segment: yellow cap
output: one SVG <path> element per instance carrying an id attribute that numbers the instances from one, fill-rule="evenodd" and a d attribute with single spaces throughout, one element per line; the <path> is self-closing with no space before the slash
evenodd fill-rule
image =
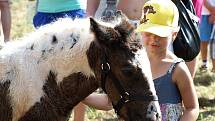
<path id="1" fill-rule="evenodd" d="M 141 24 L 137 27 L 136 31 L 139 32 L 147 32 L 152 33 L 161 37 L 166 37 L 170 35 L 173 31 L 177 31 L 178 29 L 178 25 L 179 13 L 177 8 L 174 3 L 170 0 L 150 0 L 144 4 L 142 17 L 141 18 Z"/>

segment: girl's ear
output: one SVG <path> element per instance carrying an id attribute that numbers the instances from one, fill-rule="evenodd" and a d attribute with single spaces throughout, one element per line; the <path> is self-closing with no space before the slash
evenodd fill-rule
<path id="1" fill-rule="evenodd" d="M 172 41 L 174 41 L 175 40 L 180 29 L 180 27 L 177 27 L 173 32 L 172 37 Z"/>
<path id="2" fill-rule="evenodd" d="M 172 37 L 172 41 L 174 41 L 176 39 L 178 32 L 173 32 Z"/>

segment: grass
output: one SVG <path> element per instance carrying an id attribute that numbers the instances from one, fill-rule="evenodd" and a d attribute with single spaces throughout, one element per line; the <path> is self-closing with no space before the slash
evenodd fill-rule
<path id="1" fill-rule="evenodd" d="M 33 31 L 32 17 L 35 11 L 35 10 L 36 9 L 31 6 L 35 4 L 34 2 L 28 2 L 28 0 L 12 0 L 11 8 L 12 22 L 12 28 L 11 32 L 12 36 L 11 37 L 12 39 L 16 39 L 21 37 L 25 35 L 27 33 Z"/>
<path id="2" fill-rule="evenodd" d="M 200 110 L 200 114 L 198 118 L 198 121 L 215 121 L 215 74 L 211 73 L 207 71 L 208 72 L 202 72 L 198 70 L 195 77 L 194 81 L 199 99 Z"/>
<path id="3" fill-rule="evenodd" d="M 198 118 L 198 121 L 215 121 L 215 74 L 210 73 L 209 71 L 205 72 L 201 72 L 198 69 L 194 80 L 197 92 L 199 98 L 200 108 L 200 114 Z M 35 6 L 35 2 L 30 1 L 26 0 L 12 0 L 11 8 L 12 16 L 12 24 L 11 37 L 12 39 L 16 39 L 21 37 L 25 35 L 25 34 L 34 30 L 32 23 L 32 17 L 35 11 L 34 4 Z M 107 112 L 103 111 L 99 111 L 92 108 L 87 108 L 86 119 L 90 121 L 116 121 L 116 116 L 113 110 Z"/>

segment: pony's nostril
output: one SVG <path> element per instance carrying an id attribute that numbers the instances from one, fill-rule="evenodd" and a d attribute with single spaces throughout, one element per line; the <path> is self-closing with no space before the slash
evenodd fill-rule
<path id="1" fill-rule="evenodd" d="M 156 113 L 156 121 L 160 121 L 161 119 L 161 115 L 160 117 L 159 113 Z"/>
<path id="2" fill-rule="evenodd" d="M 158 112 L 156 115 L 157 120 L 158 119 L 162 118 L 161 117 Z"/>
<path id="3" fill-rule="evenodd" d="M 151 107 L 151 111 L 154 111 L 154 107 L 152 105 Z"/>
<path id="4" fill-rule="evenodd" d="M 157 112 L 156 117 L 157 118 L 159 118 L 159 114 Z"/>

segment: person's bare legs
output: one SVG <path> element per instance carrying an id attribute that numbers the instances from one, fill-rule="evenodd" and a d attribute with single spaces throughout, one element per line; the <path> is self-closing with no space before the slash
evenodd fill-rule
<path id="1" fill-rule="evenodd" d="M 212 68 L 211 72 L 215 73 L 215 59 L 212 59 Z"/>
<path id="2" fill-rule="evenodd" d="M 197 57 L 192 60 L 193 61 L 187 62 L 186 61 L 186 65 L 187 65 L 192 77 L 194 78 L 195 76 L 196 71 L 197 67 L 196 69 L 197 61 L 198 55 Z"/>
<path id="3" fill-rule="evenodd" d="M 207 60 L 208 48 L 208 42 L 206 41 L 202 41 L 204 42 L 201 42 L 200 50 L 201 52 L 201 56 L 203 64 L 201 68 L 202 68 L 202 70 L 204 65 L 206 69 L 207 65 L 205 64 L 207 64 Z"/>
<path id="4" fill-rule="evenodd" d="M 75 105 L 74 112 L 74 121 L 85 121 L 85 112 L 86 106 L 82 103 L 80 102 L 76 107 Z"/>
<path id="5" fill-rule="evenodd" d="M 211 39 L 210 46 L 210 55 L 212 63 L 212 68 L 211 72 L 215 73 L 215 39 Z M 215 27 L 215 26 L 214 25 L 214 27 Z"/>
<path id="6" fill-rule="evenodd" d="M 11 23 L 11 18 L 10 7 L 9 3 L 10 4 L 8 0 L 2 1 L 0 0 L 0 4 L 1 16 L 2 27 L 4 36 L 4 41 L 6 42 L 10 40 Z"/>
<path id="7" fill-rule="evenodd" d="M 201 47 L 200 45 L 201 49 L 201 54 L 202 60 L 207 60 L 207 56 L 208 48 L 208 42 L 201 42 Z"/>

